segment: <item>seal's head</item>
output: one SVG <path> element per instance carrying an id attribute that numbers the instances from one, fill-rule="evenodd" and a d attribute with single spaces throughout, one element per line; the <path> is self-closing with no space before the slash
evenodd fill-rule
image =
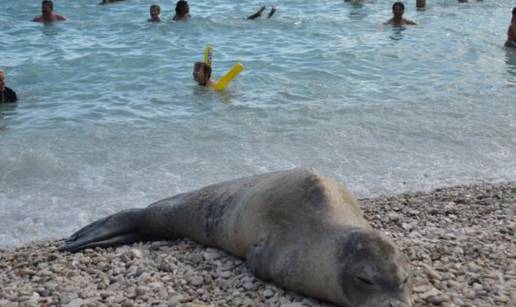
<path id="1" fill-rule="evenodd" d="M 339 264 L 338 279 L 342 294 L 343 306 L 364 307 L 412 307 L 411 279 L 408 260 L 388 239 L 375 230 L 356 229 L 345 236 L 338 254 Z"/>

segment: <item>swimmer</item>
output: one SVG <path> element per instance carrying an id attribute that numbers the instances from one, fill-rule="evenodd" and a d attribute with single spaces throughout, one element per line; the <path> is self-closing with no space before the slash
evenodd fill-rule
<path id="1" fill-rule="evenodd" d="M 416 0 L 416 8 L 419 10 L 424 10 L 426 6 L 426 0 Z"/>
<path id="2" fill-rule="evenodd" d="M 505 44 L 506 47 L 516 48 L 516 7 L 514 7 L 512 11 L 512 16 L 511 23 L 508 29 L 507 36 L 507 40 Z"/>
<path id="3" fill-rule="evenodd" d="M 212 71 L 211 67 L 207 64 L 203 62 L 197 62 L 194 64 L 193 73 L 193 77 L 196 82 L 198 82 L 198 85 L 208 87 L 212 87 L 214 84 L 213 80 L 211 80 L 211 75 Z"/>
<path id="4" fill-rule="evenodd" d="M 156 4 L 154 4 L 150 6 L 150 17 L 152 17 L 148 19 L 148 22 L 159 22 L 161 21 L 160 16 L 160 6 Z"/>
<path id="5" fill-rule="evenodd" d="M 34 18 L 32 21 L 35 22 L 40 22 L 47 23 L 57 21 L 63 21 L 67 20 L 67 18 L 63 16 L 53 12 L 53 2 L 50 0 L 42 0 L 41 5 L 42 15 Z"/>
<path id="6" fill-rule="evenodd" d="M 184 21 L 188 20 L 191 16 L 189 14 L 189 5 L 187 1 L 185 0 L 180 0 L 176 2 L 175 14 L 173 18 L 174 21 Z"/>
<path id="7" fill-rule="evenodd" d="M 101 0 L 103 1 L 99 3 L 99 5 L 103 5 L 112 3 L 116 2 L 125 1 L 123 0 Z"/>
<path id="8" fill-rule="evenodd" d="M 248 20 L 253 20 L 261 16 L 261 15 L 266 8 L 265 6 L 262 6 L 257 12 L 247 17 Z M 276 12 L 276 8 L 273 4 L 267 18 L 271 18 L 274 14 Z"/>
<path id="9" fill-rule="evenodd" d="M 11 89 L 7 87 L 5 81 L 4 72 L 1 68 L 0 71 L 0 104 L 7 103 L 13 103 L 18 101 L 17 97 L 15 92 Z"/>
<path id="10" fill-rule="evenodd" d="M 393 14 L 393 18 L 384 23 L 387 25 L 392 25 L 396 27 L 399 27 L 405 25 L 416 25 L 416 23 L 407 19 L 403 18 L 404 8 L 405 10 L 404 4 L 401 2 L 395 2 L 392 7 Z"/>

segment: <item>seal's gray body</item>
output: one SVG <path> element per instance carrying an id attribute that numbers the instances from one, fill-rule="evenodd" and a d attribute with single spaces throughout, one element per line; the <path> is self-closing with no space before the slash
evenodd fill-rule
<path id="1" fill-rule="evenodd" d="M 67 240 L 63 250 L 74 251 L 89 247 L 117 245 L 142 240 L 171 239 L 187 237 L 205 245 L 218 247 L 236 256 L 246 259 L 250 267 L 260 278 L 273 281 L 287 288 L 345 306 L 411 306 L 410 291 L 407 281 L 408 268 L 402 256 L 387 239 L 371 229 L 363 217 L 356 201 L 343 185 L 310 170 L 297 169 L 289 171 L 270 173 L 217 184 L 161 200 L 144 209 L 127 210 L 96 222 L 82 229 Z M 374 292 L 379 284 L 382 291 L 371 297 L 370 292 Z"/>

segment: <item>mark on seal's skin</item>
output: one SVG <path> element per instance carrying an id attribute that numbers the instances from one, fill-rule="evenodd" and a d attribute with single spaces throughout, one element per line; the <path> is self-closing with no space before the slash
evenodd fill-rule
<path id="1" fill-rule="evenodd" d="M 215 240 L 215 235 L 218 231 L 219 226 L 221 223 L 228 204 L 232 202 L 232 196 L 228 197 L 222 197 L 212 200 L 207 201 L 206 206 L 205 227 L 205 231 L 206 237 L 210 240 Z"/>
<path id="2" fill-rule="evenodd" d="M 317 175 L 312 175 L 305 179 L 305 196 L 307 200 L 307 203 L 311 204 L 314 207 L 322 207 L 326 198 L 325 191 L 322 184 L 322 179 Z"/>

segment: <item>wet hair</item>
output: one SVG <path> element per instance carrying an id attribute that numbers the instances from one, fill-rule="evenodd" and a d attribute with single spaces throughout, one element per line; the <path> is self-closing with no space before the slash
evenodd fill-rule
<path id="1" fill-rule="evenodd" d="M 181 16 L 181 11 L 187 8 L 188 6 L 188 2 L 185 0 L 179 0 L 176 4 L 175 12 L 177 16 Z"/>
<path id="2" fill-rule="evenodd" d="M 152 11 L 155 7 L 158 11 L 159 14 L 161 12 L 161 10 L 160 6 L 156 4 L 152 4 L 150 7 L 150 11 Z"/>
<path id="3" fill-rule="evenodd" d="M 209 80 L 211 77 L 212 70 L 210 66 L 203 62 L 195 62 L 195 65 L 196 71 L 198 67 L 203 70 L 203 75 L 204 73 L 205 80 Z M 201 85 L 207 85 L 205 84 L 207 83 L 203 84 Z"/>
<path id="4" fill-rule="evenodd" d="M 52 10 L 53 10 L 53 2 L 50 0 L 43 0 L 41 3 L 42 6 L 47 5 L 49 5 Z"/>
<path id="5" fill-rule="evenodd" d="M 400 1 L 396 2 L 392 5 L 392 8 L 393 12 L 396 6 L 400 6 L 402 10 L 405 10 L 405 8 L 404 4 Z"/>

